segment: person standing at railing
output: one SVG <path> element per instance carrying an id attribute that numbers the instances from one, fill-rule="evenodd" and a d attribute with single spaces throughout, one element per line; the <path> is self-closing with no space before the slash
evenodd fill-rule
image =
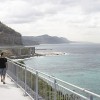
<path id="1" fill-rule="evenodd" d="M 0 62 L 0 69 L 1 79 L 1 83 L 2 81 L 4 85 L 5 83 L 5 78 L 7 67 L 7 58 L 5 58 L 5 53 L 3 52 L 1 53 Z"/>

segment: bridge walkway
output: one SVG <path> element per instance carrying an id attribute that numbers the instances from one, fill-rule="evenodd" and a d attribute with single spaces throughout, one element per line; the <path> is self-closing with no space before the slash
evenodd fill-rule
<path id="1" fill-rule="evenodd" d="M 6 84 L 4 84 L 1 82 L 1 78 L 0 81 L 0 100 L 33 100 L 28 96 L 24 96 L 24 92 L 19 88 L 18 88 L 14 82 L 12 81 L 11 80 L 7 75 L 6 77 L 6 81 L 5 79 Z"/>

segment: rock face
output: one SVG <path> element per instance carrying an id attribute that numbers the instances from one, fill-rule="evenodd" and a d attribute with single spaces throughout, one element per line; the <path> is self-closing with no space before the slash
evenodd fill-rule
<path id="1" fill-rule="evenodd" d="M 21 34 L 12 29 L 0 22 L 0 45 L 5 46 L 9 46 L 14 45 L 12 46 L 18 45 L 22 45 L 22 38 Z"/>

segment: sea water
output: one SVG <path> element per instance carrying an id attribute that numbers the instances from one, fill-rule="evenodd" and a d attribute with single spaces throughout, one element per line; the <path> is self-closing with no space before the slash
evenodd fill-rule
<path id="1" fill-rule="evenodd" d="M 49 74 L 61 79 L 68 82 L 81 87 L 89 90 L 98 94 L 100 94 L 100 44 L 93 44 L 75 43 L 71 43 L 69 44 L 44 44 L 36 46 L 34 47 L 37 49 L 51 49 L 52 51 L 59 52 L 64 52 L 64 55 L 45 56 L 35 57 L 25 61 L 25 64 L 33 68 Z"/>

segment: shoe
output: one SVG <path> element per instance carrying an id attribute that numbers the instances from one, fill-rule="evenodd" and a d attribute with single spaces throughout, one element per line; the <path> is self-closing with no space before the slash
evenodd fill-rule
<path id="1" fill-rule="evenodd" d="M 5 82 L 2 83 L 5 84 Z"/>

